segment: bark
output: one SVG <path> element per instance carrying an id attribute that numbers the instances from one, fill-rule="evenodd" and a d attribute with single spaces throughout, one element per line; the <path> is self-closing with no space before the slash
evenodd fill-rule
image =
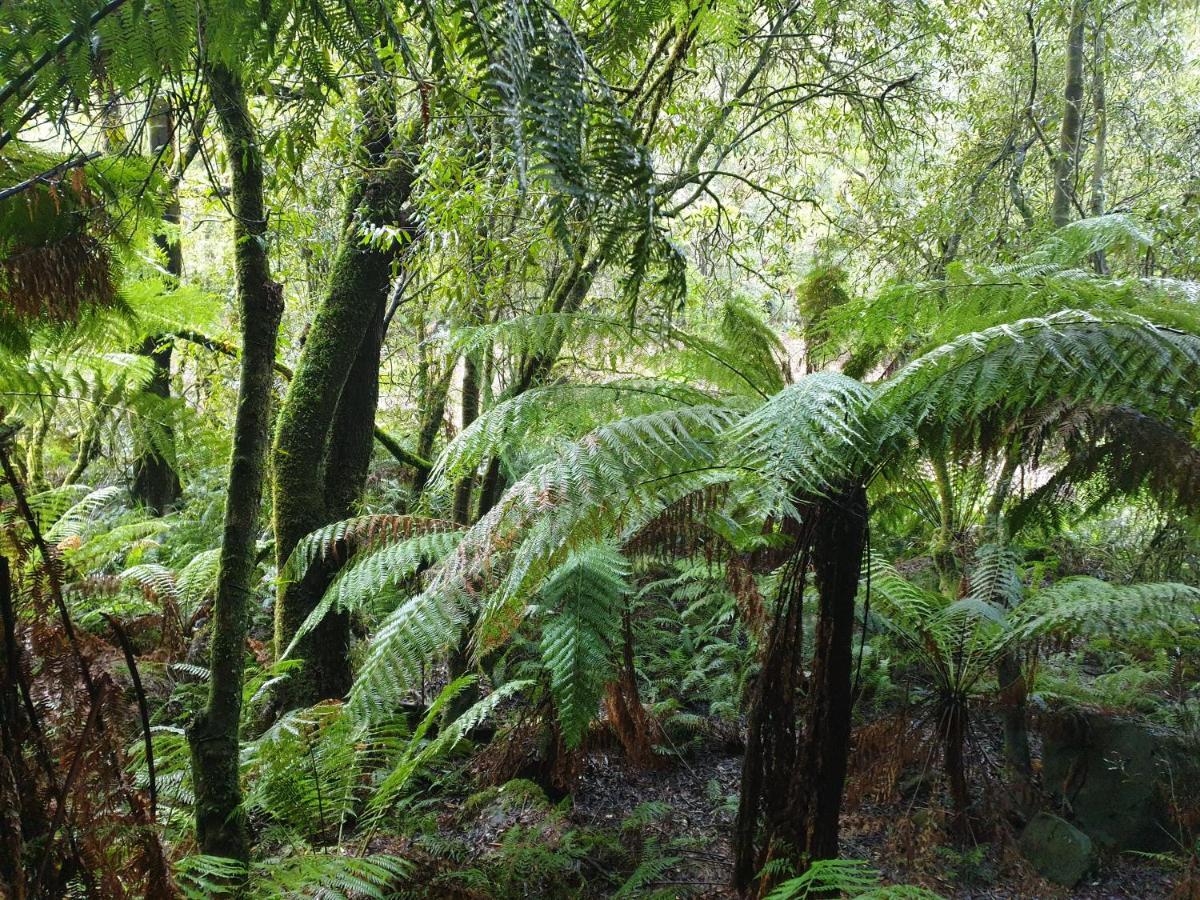
<path id="1" fill-rule="evenodd" d="M 657 761 L 653 750 L 654 724 L 648 716 L 640 698 L 635 662 L 634 641 L 630 612 L 628 608 L 623 611 L 621 632 L 622 646 L 621 663 L 617 679 L 606 688 L 605 705 L 609 723 L 620 741 L 630 763 L 640 767 L 653 767 Z"/>
<path id="2" fill-rule="evenodd" d="M 25 469 L 28 482 L 33 491 L 38 492 L 48 489 L 49 485 L 45 477 L 45 442 L 49 432 L 53 417 L 50 411 L 44 409 L 39 420 L 27 450 Z"/>
<path id="3" fill-rule="evenodd" d="M 997 668 L 997 678 L 1000 690 L 1000 701 L 1003 715 L 1005 760 L 1011 772 L 1022 785 L 1028 784 L 1032 777 L 1032 756 L 1029 742 L 1027 701 L 1028 689 L 1020 657 L 1015 651 L 1009 650 L 1000 658 Z"/>
<path id="4" fill-rule="evenodd" d="M 1106 202 L 1106 168 L 1107 112 L 1104 72 L 1105 60 L 1103 22 L 1097 17 L 1094 27 L 1092 64 L 1093 68 L 1092 97 L 1094 116 L 1093 138 L 1094 142 L 1092 168 L 1091 196 L 1089 202 L 1089 216 L 1096 217 L 1104 214 Z M 1101 250 L 1094 254 L 1093 263 L 1098 275 L 1108 275 L 1108 267 L 1105 252 Z"/>
<path id="5" fill-rule="evenodd" d="M 454 360 L 448 360 L 446 366 L 435 377 L 432 373 L 434 366 L 432 359 L 426 359 L 421 370 L 420 424 L 415 454 L 424 459 L 431 458 L 437 435 L 443 424 L 454 368 Z M 412 485 L 414 493 L 419 493 L 425 488 L 430 470 L 414 469 Z"/>
<path id="6" fill-rule="evenodd" d="M 1084 22 L 1089 0 L 1073 0 L 1068 34 L 1065 100 L 1058 152 L 1055 159 L 1055 176 L 1052 215 L 1053 225 L 1058 228 L 1068 225 L 1072 216 L 1072 206 L 1076 203 L 1074 183 L 1078 160 L 1082 115 Z"/>
<path id="7" fill-rule="evenodd" d="M 813 861 L 837 857 L 840 813 L 850 746 L 855 601 L 866 537 L 867 507 L 865 488 L 856 485 L 808 505 L 790 578 L 792 586 L 777 609 L 751 715 L 738 817 L 735 826 L 735 885 L 746 890 L 766 864 L 784 858 L 797 873 Z M 810 561 L 819 598 L 811 677 L 802 685 L 802 603 L 806 574 Z M 802 686 L 806 686 L 804 728 L 796 735 L 797 703 Z M 762 896 L 770 892 L 772 879 L 767 877 L 757 886 Z M 762 841 L 757 840 L 759 810 L 762 815 Z"/>
<path id="8" fill-rule="evenodd" d="M 938 573 L 940 586 L 943 592 L 953 596 L 957 594 L 960 573 L 955 548 L 956 541 L 955 526 L 956 517 L 953 486 L 948 464 L 944 452 L 936 451 L 930 454 L 938 501 L 939 527 L 934 542 L 931 555 Z"/>
<path id="9" fill-rule="evenodd" d="M 173 444 L 174 434 L 169 425 L 160 425 L 158 435 L 142 435 L 141 446 L 133 464 L 133 479 L 130 491 L 135 501 L 157 516 L 165 514 L 180 498 L 182 491 L 181 483 L 173 466 L 163 451 Z M 170 339 L 155 335 L 146 337 L 138 352 L 152 360 L 154 368 L 152 376 L 144 392 L 167 401 L 170 397 L 170 374 L 173 347 Z"/>
<path id="10" fill-rule="evenodd" d="M 132 497 L 155 515 L 162 515 L 180 498 L 182 491 L 180 481 L 168 455 L 161 452 L 173 445 L 173 430 L 168 426 L 157 426 L 161 431 L 155 435 L 143 435 L 133 467 Z M 152 378 L 145 390 L 147 394 L 166 400 L 170 398 L 170 377 L 173 346 L 170 339 L 160 336 L 148 336 L 137 352 L 152 359 L 154 368 Z M 174 143 L 174 124 L 170 110 L 164 107 L 156 111 L 149 121 L 149 146 L 151 157 L 169 161 Z M 182 275 L 182 249 L 177 234 L 161 234 L 156 236 L 156 241 L 165 258 L 165 269 L 176 282 Z M 180 221 L 180 208 L 175 178 L 172 184 L 163 212 L 163 220 L 168 226 L 177 227 Z"/>
<path id="11" fill-rule="evenodd" d="M 1026 229 L 1032 229 L 1035 225 L 1035 217 L 1021 185 L 1021 179 L 1026 161 L 1029 144 L 1027 143 L 1016 147 L 1013 160 L 1008 179 L 1009 192 L 1014 206 L 1020 215 Z"/>
<path id="12" fill-rule="evenodd" d="M 307 534 L 350 513 L 365 483 L 374 429 L 383 317 L 393 269 L 402 249 L 391 243 L 385 247 L 361 241 L 362 225 L 407 223 L 406 203 L 412 188 L 412 168 L 393 156 L 388 118 L 370 114 L 365 117 L 363 146 L 366 171 L 348 198 L 344 225 L 325 296 L 311 326 L 280 413 L 273 452 L 274 472 L 273 504 L 277 562 L 281 570 L 299 541 Z M 332 612 L 301 640 L 295 654 L 304 661 L 304 672 L 286 683 L 281 694 L 285 707 L 293 708 L 344 695 L 351 683 L 348 617 Z M 276 606 L 275 652 L 281 655 L 323 595 L 337 569 L 332 562 L 318 561 L 297 581 L 280 585 Z"/>
<path id="13" fill-rule="evenodd" d="M 953 829 L 958 836 L 965 837 L 970 833 L 969 813 L 970 797 L 966 774 L 965 747 L 968 723 L 968 708 L 965 698 L 954 698 L 948 701 L 941 714 L 941 735 L 943 743 L 943 763 L 948 784 L 953 812 Z"/>
<path id="14" fill-rule="evenodd" d="M 462 389 L 461 429 L 466 430 L 479 416 L 481 384 L 480 386 L 479 357 L 477 353 L 469 353 L 464 360 Z M 470 504 L 473 486 L 473 476 L 465 475 L 456 485 L 453 509 L 453 517 L 455 522 L 461 525 L 469 525 L 470 513 Z"/>
<path id="15" fill-rule="evenodd" d="M 234 218 L 235 278 L 240 313 L 243 347 L 216 596 L 213 609 L 210 668 L 210 688 L 207 704 L 187 730 L 192 755 L 198 845 L 202 853 L 248 861 L 249 845 L 240 787 L 238 729 L 241 713 L 244 657 L 249 603 L 254 588 L 255 550 L 269 430 L 274 355 L 283 305 L 281 285 L 272 280 L 265 244 L 268 217 L 264 206 L 263 163 L 256 127 L 250 116 L 241 78 L 223 65 L 209 61 L 203 70 L 231 165 L 231 199 Z"/>
<path id="16" fill-rule="evenodd" d="M 997 665 L 997 677 L 1003 727 L 1003 745 L 1005 762 L 1014 781 L 1022 803 L 1027 805 L 1032 799 L 1032 756 L 1029 742 L 1027 700 L 1028 690 L 1020 654 L 1010 647 L 999 659 Z M 1019 438 L 1014 437 L 1006 449 L 994 491 L 985 513 L 985 539 L 990 543 L 1005 544 L 1010 536 L 1003 514 L 1021 458 Z M 1001 598 L 1006 608 L 1010 608 L 1009 598 Z"/>

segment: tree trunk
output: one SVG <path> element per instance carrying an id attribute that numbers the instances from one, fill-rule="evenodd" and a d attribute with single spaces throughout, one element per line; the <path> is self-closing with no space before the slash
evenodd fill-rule
<path id="1" fill-rule="evenodd" d="M 635 662 L 634 641 L 630 611 L 628 607 L 623 611 L 621 632 L 622 646 L 621 663 L 617 678 L 606 687 L 605 706 L 609 722 L 620 741 L 630 764 L 641 767 L 652 767 L 657 761 L 653 750 L 654 724 L 648 716 L 640 698 Z"/>
<path id="2" fill-rule="evenodd" d="M 960 837 L 966 837 L 970 832 L 969 814 L 970 798 L 965 765 L 965 746 L 968 723 L 968 709 L 966 700 L 957 698 L 949 701 L 941 712 L 941 733 L 943 744 L 943 762 L 953 809 L 953 830 Z"/>
<path id="3" fill-rule="evenodd" d="M 1092 65 L 1093 69 L 1092 96 L 1094 115 L 1092 176 L 1091 193 L 1089 204 L 1089 216 L 1096 217 L 1104 214 L 1106 202 L 1106 165 L 1107 121 L 1106 93 L 1104 71 L 1105 63 L 1103 23 L 1098 12 L 1094 24 Z M 1101 250 L 1094 254 L 1093 263 L 1098 275 L 1108 275 L 1108 268 L 1105 251 Z"/>
<path id="4" fill-rule="evenodd" d="M 867 498 L 863 486 L 854 486 L 809 504 L 775 619 L 752 710 L 735 838 L 735 885 L 740 889 L 750 887 L 761 868 L 775 859 L 786 859 L 795 871 L 802 871 L 811 861 L 836 857 L 838 850 L 838 825 L 850 746 L 854 613 L 867 527 Z M 803 733 L 796 735 L 797 703 L 802 682 L 802 597 L 810 561 L 819 598 L 812 672 L 807 684 Z M 759 885 L 760 894 L 769 893 L 773 878 L 764 878 Z M 762 842 L 756 841 L 759 811 L 763 813 Z"/>
<path id="5" fill-rule="evenodd" d="M 145 427 L 133 466 L 131 493 L 134 500 L 157 516 L 163 515 L 181 497 L 182 487 L 168 455 L 161 452 L 173 445 L 173 430 L 167 426 L 151 426 L 159 431 L 153 434 Z M 147 336 L 137 353 L 150 358 L 153 364 L 153 376 L 144 391 L 148 394 L 165 400 L 170 397 L 170 379 L 173 345 L 171 340 L 163 336 Z M 174 130 L 171 112 L 165 106 L 154 113 L 149 122 L 149 148 L 152 159 L 161 157 L 165 164 L 173 157 Z M 182 275 L 182 247 L 176 234 L 156 235 L 156 241 L 165 258 L 165 269 L 176 283 Z M 163 222 L 176 228 L 181 220 L 177 188 L 173 185 L 163 211 Z"/>
<path id="6" fill-rule="evenodd" d="M 427 358 L 422 367 L 420 408 L 420 422 L 416 450 L 417 455 L 425 459 L 431 459 L 438 432 L 443 425 L 449 393 L 455 367 L 453 359 L 447 361 L 446 367 L 434 376 L 433 371 L 434 367 L 433 360 Z M 425 487 L 430 471 L 414 468 L 412 486 L 415 494 L 419 494 Z"/>
<path id="7" fill-rule="evenodd" d="M 1003 715 L 1004 733 L 1004 753 L 1006 762 L 1011 772 L 1022 785 L 1027 785 L 1032 777 L 1032 756 L 1029 743 L 1027 701 L 1028 690 L 1020 658 L 1014 650 L 1008 650 L 1000 659 L 997 666 L 997 678 Z"/>
<path id="8" fill-rule="evenodd" d="M 1066 80 L 1064 109 L 1058 154 L 1055 160 L 1055 178 L 1052 211 L 1053 224 L 1057 228 L 1067 225 L 1072 219 L 1071 209 L 1075 201 L 1074 181 L 1078 158 L 1081 129 L 1083 86 L 1083 55 L 1084 23 L 1089 0 L 1073 0 L 1068 35 Z"/>
<path id="9" fill-rule="evenodd" d="M 480 382 L 479 357 L 477 353 L 470 353 L 465 356 L 462 382 L 461 429 L 465 431 L 479 416 L 481 386 Z M 456 524 L 465 525 L 470 524 L 470 505 L 474 477 L 468 473 L 456 484 L 453 508 L 453 517 Z"/>
<path id="10" fill-rule="evenodd" d="M 309 533 L 349 514 L 365 483 L 374 429 L 383 317 L 393 270 L 402 250 L 394 242 L 385 247 L 362 243 L 361 226 L 407 222 L 405 206 L 412 188 L 412 170 L 391 155 L 390 120 L 368 112 L 364 145 L 367 174 L 350 192 L 344 226 L 325 297 L 315 317 L 281 409 L 273 451 L 274 475 L 273 505 L 277 563 L 281 571 L 298 542 Z M 304 661 L 304 673 L 287 681 L 281 693 L 286 709 L 345 695 L 351 684 L 347 615 L 333 612 L 301 640 L 295 655 Z M 276 605 L 276 653 L 282 653 L 323 595 L 337 569 L 332 562 L 317 561 L 298 581 L 281 584 Z"/>
<path id="11" fill-rule="evenodd" d="M 187 730 L 192 754 L 198 845 L 202 853 L 247 861 L 249 846 L 240 788 L 238 731 L 242 701 L 243 671 L 249 602 L 254 590 L 255 546 L 269 430 L 274 356 L 283 306 L 282 286 L 272 280 L 265 243 L 267 224 L 263 187 L 263 163 L 255 125 L 250 116 L 241 78 L 221 64 L 208 62 L 204 73 L 230 162 L 234 222 L 235 274 L 243 344 L 216 597 L 213 612 L 208 703 Z"/>

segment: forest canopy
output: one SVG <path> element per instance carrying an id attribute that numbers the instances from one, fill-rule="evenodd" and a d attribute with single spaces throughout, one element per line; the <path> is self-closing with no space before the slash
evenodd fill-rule
<path id="1" fill-rule="evenodd" d="M 260 0 L 29 0 L 0 7 L 0 893 L 14 898 L 107 897 L 1171 897 L 1200 897 L 1200 10 L 1192 0 L 814 0 Z"/>

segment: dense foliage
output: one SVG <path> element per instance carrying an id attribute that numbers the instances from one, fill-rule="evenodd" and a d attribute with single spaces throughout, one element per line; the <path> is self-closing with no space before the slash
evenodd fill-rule
<path id="1" fill-rule="evenodd" d="M 1191 0 L 1052 0 L 984 5 L 956 0 L 717 3 L 710 0 L 309 0 L 37 0 L 0 7 L 0 886 L 7 896 L 899 897 L 1068 895 L 1086 876 L 1106 896 L 1200 897 L 1200 98 L 1200 34 Z"/>

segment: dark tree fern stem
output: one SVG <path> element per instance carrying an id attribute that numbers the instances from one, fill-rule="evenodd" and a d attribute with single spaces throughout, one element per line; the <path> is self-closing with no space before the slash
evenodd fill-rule
<path id="1" fill-rule="evenodd" d="M 867 508 L 865 488 L 855 485 L 805 503 L 796 549 L 782 587 L 751 714 L 738 816 L 735 826 L 735 884 L 740 890 L 750 889 L 762 868 L 776 859 L 786 862 L 799 873 L 812 861 L 837 857 L 840 813 L 850 745 L 855 602 L 866 540 Z M 803 679 L 802 605 L 809 566 L 819 599 L 810 678 Z M 762 895 L 768 894 L 774 879 L 764 877 L 757 886 Z M 802 706 L 803 728 L 797 728 Z"/>
<path id="2" fill-rule="evenodd" d="M 202 853 L 247 861 L 249 846 L 239 778 L 239 736 L 248 612 L 254 587 L 255 549 L 270 424 L 275 348 L 283 308 L 282 289 L 271 277 L 264 236 L 267 226 L 263 187 L 263 162 L 256 127 L 249 114 L 244 87 L 239 77 L 221 64 L 209 63 L 204 69 L 218 124 L 231 162 L 235 252 L 235 276 L 242 332 L 239 388 L 225 510 L 217 589 L 213 612 L 208 703 L 187 730 L 192 756 L 198 845 Z"/>

